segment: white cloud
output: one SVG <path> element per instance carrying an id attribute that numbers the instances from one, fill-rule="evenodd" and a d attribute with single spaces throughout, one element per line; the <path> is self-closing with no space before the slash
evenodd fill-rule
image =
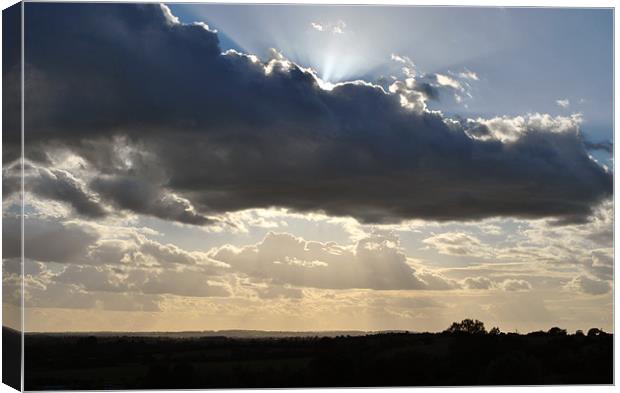
<path id="1" fill-rule="evenodd" d="M 391 55 L 391 59 L 394 61 L 407 65 L 413 65 L 413 63 L 409 57 L 405 56 L 399 55 L 392 53 Z"/>
<path id="2" fill-rule="evenodd" d="M 176 25 L 180 24 L 178 17 L 174 16 L 171 11 L 169 7 L 164 4 L 160 3 L 159 5 L 165 18 L 168 23 L 172 25 Z"/>
<path id="3" fill-rule="evenodd" d="M 320 24 L 315 22 L 311 22 L 311 27 L 316 30 L 322 32 L 324 29 L 323 25 Z"/>
<path id="4" fill-rule="evenodd" d="M 346 25 L 345 21 L 339 20 L 333 23 L 327 23 L 311 22 L 310 25 L 313 29 L 319 32 L 329 32 L 333 34 L 344 34 Z"/>
<path id="5" fill-rule="evenodd" d="M 556 99 L 556 104 L 561 107 L 563 108 L 567 108 L 570 106 L 570 102 L 569 99 L 558 99 L 557 101 Z"/>
<path id="6" fill-rule="evenodd" d="M 482 140 L 489 140 L 494 139 L 506 143 L 515 142 L 529 133 L 552 134 L 556 134 L 571 133 L 578 136 L 582 118 L 581 114 L 574 114 L 570 116 L 558 116 L 554 117 L 548 114 L 534 113 L 529 115 L 511 117 L 507 116 L 497 117 L 486 119 L 480 118 L 467 120 L 468 129 L 466 131 L 471 138 Z"/>
<path id="7" fill-rule="evenodd" d="M 279 233 L 269 232 L 261 242 L 241 248 L 222 246 L 210 255 L 214 259 L 228 264 L 234 269 L 255 278 L 304 287 L 311 287 L 329 289 L 363 288 L 383 290 L 412 289 L 447 289 L 454 286 L 451 282 L 432 272 L 418 272 L 409 265 L 406 257 L 399 245 L 398 238 L 391 235 L 374 233 L 351 246 L 342 246 L 332 242 L 323 243 L 305 240 L 287 233 Z"/>
<path id="8" fill-rule="evenodd" d="M 399 97 L 401 106 L 415 112 L 421 113 L 427 110 L 426 102 L 427 98 L 424 93 L 416 89 L 414 78 L 408 78 L 404 81 L 397 80 L 388 87 L 388 91 L 393 94 L 397 94 Z"/>
<path id="9" fill-rule="evenodd" d="M 436 74 L 437 82 L 438 84 L 456 89 L 457 90 L 463 90 L 461 83 L 450 77 L 442 74 Z"/>
<path id="10" fill-rule="evenodd" d="M 465 70 L 465 71 L 458 73 L 458 76 L 463 79 L 466 79 L 478 81 L 479 79 L 478 75 L 474 72 L 469 70 Z"/>

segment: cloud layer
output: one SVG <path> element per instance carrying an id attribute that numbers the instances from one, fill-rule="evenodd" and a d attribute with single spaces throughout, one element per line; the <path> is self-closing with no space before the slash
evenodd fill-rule
<path id="1" fill-rule="evenodd" d="M 407 105 L 412 98 L 424 102 L 426 94 L 408 92 L 406 81 L 391 92 L 363 82 L 338 84 L 330 90 L 322 89 L 315 75 L 276 54 L 266 62 L 232 51 L 221 54 L 216 33 L 203 24 L 181 25 L 162 7 L 155 5 L 103 4 L 31 4 L 27 5 L 26 54 L 27 159 L 49 164 L 56 152 L 68 149 L 85 160 L 92 174 L 83 183 L 51 168 L 39 174 L 31 189 L 49 198 L 69 201 L 78 213 L 94 217 L 105 214 L 103 205 L 199 226 L 211 223 L 211 215 L 245 209 L 276 206 L 302 211 L 322 211 L 330 215 L 354 217 L 363 222 L 383 223 L 415 218 L 438 220 L 469 220 L 494 216 L 553 217 L 566 221 L 584 221 L 597 204 L 612 194 L 612 175 L 589 157 L 580 133 L 578 119 L 533 115 L 523 120 L 505 118 L 491 122 L 483 120 L 453 121 L 420 105 Z"/>

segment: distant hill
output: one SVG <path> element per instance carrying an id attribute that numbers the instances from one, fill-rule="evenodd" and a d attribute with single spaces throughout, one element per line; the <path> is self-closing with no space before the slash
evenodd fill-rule
<path id="1" fill-rule="evenodd" d="M 180 338 L 213 337 L 240 338 L 275 338 L 298 337 L 329 337 L 350 336 L 354 337 L 377 334 L 404 333 L 411 333 L 403 330 L 367 331 L 348 330 L 322 331 L 273 331 L 251 330 L 240 330 L 219 330 L 197 331 L 163 332 L 109 332 L 105 331 L 97 332 L 28 332 L 27 335 L 66 336 L 84 336 L 107 337 L 157 337 Z"/>

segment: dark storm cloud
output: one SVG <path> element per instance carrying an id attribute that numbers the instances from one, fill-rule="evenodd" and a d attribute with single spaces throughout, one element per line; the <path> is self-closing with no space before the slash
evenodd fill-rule
<path id="1" fill-rule="evenodd" d="M 88 187 L 67 171 L 51 168 L 46 168 L 29 163 L 24 164 L 24 190 L 40 197 L 67 203 L 80 215 L 92 218 L 101 218 L 109 214 L 99 199 L 102 197 L 118 208 L 156 217 L 188 224 L 201 225 L 210 224 L 211 220 L 193 211 L 189 202 L 142 179 L 128 176 L 120 177 L 100 176 L 92 180 Z M 20 173 L 18 165 L 12 165 L 5 169 L 3 178 L 4 198 L 8 197 L 20 191 Z"/>
<path id="2" fill-rule="evenodd" d="M 27 163 L 24 166 L 24 191 L 31 192 L 40 197 L 67 203 L 78 213 L 84 216 L 92 218 L 99 218 L 105 216 L 107 212 L 94 195 L 77 179 L 68 172 L 63 170 L 54 169 L 50 169 L 34 166 Z M 4 197 L 6 198 L 20 191 L 20 183 L 21 173 L 19 166 L 13 165 L 5 169 L 3 179 Z"/>
<path id="3" fill-rule="evenodd" d="M 43 168 L 39 170 L 39 176 L 28 179 L 25 183 L 31 191 L 40 196 L 55 200 L 68 202 L 78 213 L 88 217 L 96 218 L 102 217 L 106 214 L 105 210 L 98 202 L 93 195 L 89 194 L 80 183 L 67 172 L 59 170 L 48 170 Z"/>
<path id="4" fill-rule="evenodd" d="M 212 221 L 203 216 L 191 211 L 191 205 L 186 201 L 171 194 L 166 194 L 163 190 L 144 180 L 136 177 L 126 177 L 118 176 L 116 177 L 100 177 L 91 182 L 91 187 L 102 196 L 113 203 L 120 208 L 130 210 L 142 214 L 149 215 L 168 220 L 197 225 L 205 225 L 211 223 Z"/>
<path id="5" fill-rule="evenodd" d="M 409 218 L 464 220 L 496 216 L 586 218 L 594 206 L 612 194 L 612 175 L 590 160 L 578 129 L 555 133 L 542 126 L 530 127 L 511 143 L 491 138 L 479 139 L 468 135 L 462 123 L 449 121 L 439 113 L 403 108 L 404 88 L 391 95 L 377 86 L 361 83 L 342 84 L 329 91 L 321 89 L 312 74 L 277 57 L 267 64 L 233 51 L 221 55 L 216 34 L 200 25 L 179 25 L 167 19 L 160 6 L 119 4 L 26 4 L 27 74 L 26 78 L 27 148 L 37 151 L 43 143 L 69 147 L 105 175 L 90 184 L 104 199 L 119 207 L 172 220 L 206 224 L 204 215 L 249 208 L 279 206 L 301 211 L 322 211 L 334 215 L 349 215 L 366 222 L 395 222 Z M 168 191 L 188 200 L 196 211 L 174 204 L 153 203 Z"/>

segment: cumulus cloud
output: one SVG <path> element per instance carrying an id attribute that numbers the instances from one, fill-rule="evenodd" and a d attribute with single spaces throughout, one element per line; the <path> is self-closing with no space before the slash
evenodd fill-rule
<path id="1" fill-rule="evenodd" d="M 415 64 L 409 57 L 395 54 L 391 54 L 391 60 L 400 65 L 400 73 L 404 76 L 402 80 L 393 75 L 389 78 L 382 77 L 378 79 L 377 83 L 393 94 L 398 96 L 402 106 L 415 112 L 423 112 L 428 111 L 426 103 L 430 100 L 438 101 L 443 97 L 452 97 L 459 103 L 463 102 L 464 97 L 471 97 L 470 86 L 467 82 L 461 82 L 450 76 L 437 73 L 428 73 L 418 75 Z"/>
<path id="2" fill-rule="evenodd" d="M 494 282 L 488 278 L 480 276 L 481 277 L 468 277 L 463 280 L 463 284 L 465 288 L 473 290 L 486 290 L 494 288 Z"/>
<path id="3" fill-rule="evenodd" d="M 352 247 L 345 247 L 332 242 L 324 243 L 304 240 L 289 234 L 270 232 L 262 241 L 254 245 L 238 248 L 230 246 L 222 246 L 212 255 L 213 259 L 227 263 L 232 268 L 252 277 L 295 286 L 331 289 L 363 288 L 381 290 L 428 289 L 447 289 L 454 288 L 454 284 L 438 275 L 428 274 L 420 274 L 407 263 L 407 258 L 398 245 L 398 240 L 393 236 L 374 234 L 358 242 Z"/>
<path id="4" fill-rule="evenodd" d="M 587 294 L 594 295 L 600 295 L 608 293 L 611 289 L 611 286 L 609 282 L 589 277 L 585 275 L 581 275 L 576 277 L 567 284 L 568 288 Z"/>
<path id="5" fill-rule="evenodd" d="M 467 134 L 476 139 L 481 140 L 496 140 L 505 143 L 514 143 L 533 131 L 559 135 L 580 135 L 581 116 L 578 114 L 567 117 L 560 116 L 554 117 L 547 114 L 534 113 L 524 116 L 518 116 L 514 117 L 504 116 L 485 119 L 481 118 L 475 119 L 468 119 L 465 123 L 465 127 Z"/>
<path id="6" fill-rule="evenodd" d="M 401 106 L 413 111 L 422 112 L 427 109 L 427 100 L 431 98 L 436 98 L 438 94 L 437 90 L 429 84 L 421 84 L 413 78 L 408 78 L 403 81 L 397 80 L 392 83 L 388 86 L 388 91 L 393 94 L 398 96 Z"/>
<path id="7" fill-rule="evenodd" d="M 59 146 L 85 159 L 100 175 L 91 183 L 93 195 L 59 189 L 46 197 L 67 200 L 77 210 L 92 215 L 94 201 L 170 220 L 202 225 L 210 224 L 209 216 L 240 210 L 276 206 L 304 212 L 318 211 L 337 216 L 351 216 L 363 222 L 388 223 L 414 218 L 441 220 L 469 220 L 495 216 L 552 217 L 583 221 L 596 205 L 612 195 L 612 175 L 589 157 L 577 122 L 571 118 L 531 116 L 524 120 L 507 119 L 456 121 L 426 109 L 424 102 L 428 94 L 407 86 L 406 81 L 392 91 L 367 83 L 341 83 L 326 91 L 312 72 L 285 60 L 272 59 L 266 62 L 233 52 L 221 53 L 216 33 L 200 25 L 181 25 L 158 6 L 146 4 L 49 4 L 34 4 L 27 8 L 26 104 L 29 128 L 27 154 L 33 161 L 44 147 Z M 55 173 L 54 180 L 73 184 L 73 188 L 88 191 L 81 181 Z M 444 75 L 436 77 L 436 83 L 456 89 L 459 81 Z M 8 139 L 7 149 L 19 145 Z"/>
<path id="8" fill-rule="evenodd" d="M 191 297 L 227 297 L 239 290 L 234 277 L 246 277 L 252 280 L 254 293 L 261 299 L 299 299 L 304 296 L 302 288 L 337 289 L 412 290 L 448 290 L 461 287 L 457 282 L 446 278 L 437 272 L 412 265 L 400 247 L 398 238 L 394 235 L 373 233 L 350 246 L 310 241 L 284 233 L 270 233 L 259 243 L 238 248 L 228 245 L 218 247 L 208 252 L 188 251 L 172 244 L 165 244 L 149 238 L 137 228 L 107 226 L 80 221 L 57 222 L 39 218 L 27 217 L 25 223 L 27 228 L 26 235 L 26 296 L 32 299 L 31 306 L 37 307 L 92 308 L 97 304 L 97 293 L 117 293 L 121 295 L 151 296 L 172 295 Z M 17 231 L 8 230 L 3 232 L 4 281 L 8 300 L 19 286 L 19 239 L 9 237 Z M 4 217 L 5 228 L 10 229 L 20 224 L 18 218 Z M 35 298 L 50 296 L 49 302 Z M 142 303 L 135 303 L 139 310 Z"/>
<path id="9" fill-rule="evenodd" d="M 530 291 L 532 288 L 531 284 L 528 281 L 519 279 L 506 279 L 501 285 L 501 287 L 506 291 L 516 292 L 519 291 Z"/>

